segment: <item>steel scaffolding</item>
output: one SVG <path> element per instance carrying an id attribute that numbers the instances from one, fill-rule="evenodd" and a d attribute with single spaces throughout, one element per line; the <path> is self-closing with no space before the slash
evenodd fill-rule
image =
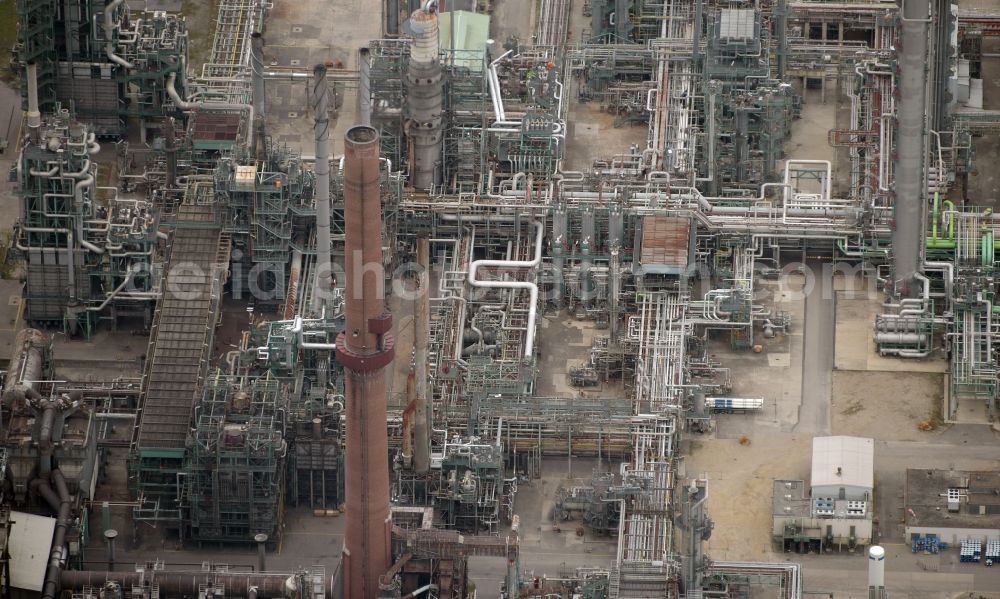
<path id="1" fill-rule="evenodd" d="M 249 380 L 217 374 L 205 386 L 204 395 L 196 407 L 191 443 L 180 479 L 184 517 L 190 528 L 190 539 L 198 541 L 240 542 L 252 543 L 255 534 L 263 532 L 276 543 L 280 538 L 284 510 L 285 468 L 287 450 L 282 412 L 286 404 L 279 381 L 260 378 Z"/>

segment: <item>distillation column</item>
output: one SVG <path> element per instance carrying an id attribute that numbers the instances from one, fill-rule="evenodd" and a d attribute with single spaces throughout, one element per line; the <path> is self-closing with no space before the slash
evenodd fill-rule
<path id="1" fill-rule="evenodd" d="M 426 190 L 438 182 L 440 175 L 440 159 L 443 135 L 442 130 L 442 72 L 439 60 L 439 35 L 437 15 L 433 3 L 428 3 L 427 7 L 412 12 L 410 21 L 413 37 L 406 77 L 407 105 L 407 134 L 413 146 L 411 171 L 412 175 L 411 184 L 415 189 Z"/>
<path id="2" fill-rule="evenodd" d="M 346 429 L 345 486 L 347 519 L 343 557 L 344 597 L 371 599 L 379 594 L 379 579 L 391 566 L 388 447 L 387 428 L 386 367 L 392 363 L 394 352 L 391 315 L 386 308 L 383 271 L 379 171 L 379 139 L 375 128 L 356 126 L 347 131 L 345 138 L 344 192 L 346 292 L 345 297 L 345 330 L 336 339 L 336 357 L 345 369 Z"/>
<path id="3" fill-rule="evenodd" d="M 925 90 L 928 72 L 926 62 L 928 43 L 929 4 L 927 0 L 901 0 L 901 51 L 900 97 L 898 101 L 898 156 L 895 171 L 894 227 L 892 239 L 895 290 L 897 294 L 911 295 L 918 289 L 912 283 L 918 268 L 923 240 L 924 178 L 924 161 L 926 150 L 925 119 L 926 113 Z"/>

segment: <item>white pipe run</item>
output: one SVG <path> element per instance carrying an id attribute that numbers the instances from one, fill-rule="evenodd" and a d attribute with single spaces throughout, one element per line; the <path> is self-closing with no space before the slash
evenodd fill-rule
<path id="1" fill-rule="evenodd" d="M 166 83 L 166 89 L 169 96 L 179 109 L 186 111 L 198 109 L 221 111 L 225 110 L 248 111 L 248 123 L 254 122 L 254 109 L 252 104 L 236 103 L 208 103 L 203 100 L 195 102 L 189 102 L 182 99 L 177 91 L 175 86 L 176 76 L 176 71 L 168 75 Z M 246 141 L 248 146 L 252 145 L 253 137 L 253 127 L 247 127 Z"/>
<path id="2" fill-rule="evenodd" d="M 524 281 L 486 281 L 478 280 L 476 276 L 479 268 L 524 268 L 533 269 L 540 265 L 542 258 L 544 227 L 543 222 L 535 221 L 536 234 L 535 247 L 535 257 L 531 260 L 520 261 L 512 260 L 478 260 L 470 263 L 467 281 L 470 286 L 481 288 L 523 289 L 529 290 L 530 298 L 524 356 L 525 361 L 532 361 L 537 311 L 538 287 L 536 283 Z"/>
<path id="3" fill-rule="evenodd" d="M 116 8 L 124 2 L 124 0 L 114 0 L 107 5 L 104 11 L 104 29 L 106 40 L 106 54 L 109 60 L 125 68 L 130 70 L 134 68 L 133 64 L 115 53 L 113 34 L 114 30 L 121 24 L 115 24 L 112 14 Z"/>

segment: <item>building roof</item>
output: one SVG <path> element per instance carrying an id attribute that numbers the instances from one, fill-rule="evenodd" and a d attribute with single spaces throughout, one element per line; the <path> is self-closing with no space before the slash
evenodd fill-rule
<path id="1" fill-rule="evenodd" d="M 974 471 L 908 469 L 906 473 L 904 521 L 907 527 L 969 528 L 1000 529 L 1000 473 L 991 471 Z M 960 499 L 958 512 L 948 512 L 947 494 L 950 488 L 957 490 Z"/>
<path id="2" fill-rule="evenodd" d="M 748 40 L 754 38 L 755 30 L 755 11 L 751 9 L 721 9 L 720 16 L 719 38 L 723 40 Z"/>
<path id="3" fill-rule="evenodd" d="M 811 487 L 828 486 L 849 486 L 870 489 L 874 488 L 874 440 L 869 438 L 838 436 L 814 437 L 813 445 Z"/>
<path id="4" fill-rule="evenodd" d="M 454 47 L 455 53 L 454 64 L 474 70 L 481 70 L 487 41 L 489 37 L 490 19 L 488 15 L 461 10 L 449 12 L 440 13 L 438 17 L 439 35 L 439 42 L 441 50 L 449 51 Z M 453 17 L 456 34 L 453 47 L 451 31 Z"/>
<path id="5" fill-rule="evenodd" d="M 680 274 L 686 270 L 691 260 L 691 232 L 692 224 L 689 218 L 668 216 L 644 216 L 642 222 L 640 263 L 644 272 L 663 274 Z"/>
<path id="6" fill-rule="evenodd" d="M 56 523 L 56 518 L 35 515 L 22 512 L 12 511 L 10 515 L 11 526 L 7 545 L 10 553 L 9 571 L 10 575 L 10 587 L 37 592 L 42 590 Z"/>

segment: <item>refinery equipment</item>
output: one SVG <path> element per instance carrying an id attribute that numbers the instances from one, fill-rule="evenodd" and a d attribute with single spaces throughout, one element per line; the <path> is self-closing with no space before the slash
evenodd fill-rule
<path id="1" fill-rule="evenodd" d="M 570 0 L 537 0 L 534 31 L 498 39 L 456 30 L 437 0 L 386 1 L 384 31 L 343 64 L 287 65 L 267 27 L 273 4 L 259 0 L 220 0 L 210 56 L 199 72 L 189 64 L 187 23 L 179 15 L 130 7 L 122 0 L 17 0 L 20 29 L 14 66 L 24 79 L 26 118 L 12 173 L 20 208 L 12 244 L 24 261 L 23 317 L 3 383 L 4 498 L 42 517 L 56 514 L 51 558 L 38 588 L 46 599 L 65 589 L 78 599 L 140 597 L 465 597 L 471 591 L 469 557 L 503 559 L 503 597 L 567 595 L 597 598 L 750 596 L 753 585 L 771 585 L 789 599 L 803 596 L 798 565 L 715 560 L 703 550 L 716 525 L 708 513 L 710 481 L 686 469 L 685 442 L 739 412 L 763 416 L 776 404 L 763 392 L 746 393 L 727 363 L 727 352 L 755 355 L 789 342 L 798 317 L 763 293 L 793 262 L 819 256 L 874 281 L 885 300 L 871 330 L 878 359 L 948 358 L 947 420 L 969 404 L 997 417 L 997 254 L 1000 223 L 986 199 L 970 196 L 979 139 L 999 132 L 997 113 L 982 108 L 983 36 L 1000 30 L 1000 17 L 971 16 L 943 2 L 867 3 L 589 0 L 585 25 L 570 19 Z M 126 450 L 131 534 L 176 534 L 176 540 L 281 547 L 286 507 L 306 507 L 317 517 L 345 513 L 343 545 L 330 562 L 289 572 L 167 569 L 161 563 L 84 571 L 88 501 L 94 501 L 102 448 Z M 774 482 L 774 538 L 788 548 L 868 544 L 873 537 L 872 461 L 859 474 L 818 458 L 810 493 L 802 480 Z M 551 499 L 551 524 L 613 543 L 612 557 L 598 564 L 567 564 L 558 579 L 533 571 L 518 511 L 555 457 L 571 470 Z M 70 383 L 55 375 L 49 332 L 87 339 L 127 325 L 149 337 L 139 379 Z M 274 133 L 267 82 L 304 83 L 312 144 Z M 795 122 L 818 94 L 821 102 L 845 101 L 826 137 L 833 158 L 802 154 L 788 143 Z M 873 565 L 869 596 L 885 597 L 884 575 Z M 110 421 L 129 421 L 130 439 L 109 439 Z M 343 93 L 358 95 L 358 114 L 337 108 Z M 577 458 L 596 459 L 595 468 L 573 472 Z M 583 118 L 598 122 L 588 139 Z"/>
<path id="2" fill-rule="evenodd" d="M 159 11 L 134 15 L 124 0 L 72 0 L 63 4 L 45 0 L 18 0 L 19 34 L 14 64 L 21 66 L 35 64 L 38 71 L 38 106 L 47 113 L 58 113 L 57 104 L 67 107 L 72 106 L 76 116 L 86 121 L 98 136 L 123 137 L 127 119 L 137 119 L 144 137 L 147 121 L 154 121 L 170 114 L 166 81 L 171 79 L 175 88 L 184 90 L 188 38 L 184 18 Z M 26 96 L 26 107 L 31 112 L 30 97 Z"/>
<path id="3" fill-rule="evenodd" d="M 113 323 L 121 316 L 140 316 L 148 325 L 155 296 L 152 253 L 157 241 L 158 214 L 147 200 L 119 198 L 115 188 L 97 186 L 99 168 L 96 155 L 101 149 L 91 128 L 75 120 L 66 109 L 58 107 L 55 113 L 43 119 L 37 113 L 37 92 L 34 83 L 37 64 L 27 66 L 30 105 L 36 108 L 28 119 L 29 136 L 18 158 L 16 168 L 21 204 L 20 217 L 16 227 L 16 247 L 26 260 L 25 319 L 43 326 L 63 328 L 69 335 L 88 334 L 101 318 L 110 318 Z"/>

